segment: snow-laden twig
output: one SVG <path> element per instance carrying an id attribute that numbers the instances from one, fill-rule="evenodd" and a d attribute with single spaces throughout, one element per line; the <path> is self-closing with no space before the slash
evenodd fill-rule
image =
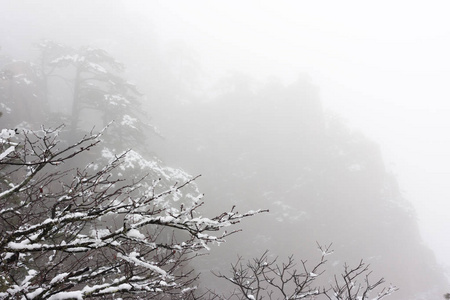
<path id="1" fill-rule="evenodd" d="M 135 152 L 128 151 L 121 154 L 99 157 L 106 164 L 102 167 L 91 163 L 84 169 L 65 169 L 58 167 L 73 158 L 94 148 L 98 143 L 103 132 L 88 134 L 76 143 L 63 147 L 59 144 L 58 131 L 43 129 L 37 132 L 24 132 L 24 142 L 19 152 L 17 147 L 4 156 L 14 155 L 14 160 L 4 159 L 0 165 L 0 172 L 10 180 L 10 186 L 0 194 L 0 259 L 2 263 L 0 278 L 8 289 L 0 293 L 2 299 L 28 298 L 55 299 L 95 297 L 124 293 L 138 294 L 145 298 L 166 293 L 179 293 L 193 289 L 192 284 L 197 277 L 187 267 L 187 262 L 209 248 L 211 244 L 223 242 L 227 236 L 240 230 L 229 228 L 246 218 L 267 211 L 259 210 L 240 213 L 233 208 L 214 217 L 201 216 L 197 211 L 205 203 L 194 182 L 197 178 L 146 160 Z M 134 171 L 136 166 L 149 171 L 147 176 L 126 181 L 121 174 Z M 25 179 L 19 179 L 21 171 L 26 174 Z"/>

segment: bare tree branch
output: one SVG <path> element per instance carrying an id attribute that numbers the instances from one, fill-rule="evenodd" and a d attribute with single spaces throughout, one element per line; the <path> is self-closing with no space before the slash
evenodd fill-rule
<path id="1" fill-rule="evenodd" d="M 223 230 L 238 223 L 244 218 L 266 211 L 262 210 L 239 213 L 234 209 L 211 218 L 198 216 L 197 209 L 204 204 L 201 195 L 189 197 L 179 209 L 173 206 L 172 198 L 183 198 L 183 191 L 199 177 L 194 177 L 183 182 L 164 189 L 154 180 L 149 184 L 145 178 L 127 181 L 119 176 L 129 152 L 113 156 L 101 169 L 90 164 L 82 169 L 68 169 L 63 166 L 73 158 L 88 151 L 99 143 L 102 132 L 88 134 L 72 145 L 62 146 L 57 137 L 62 127 L 54 130 L 44 128 L 36 132 L 23 132 L 23 141 L 14 146 L 14 150 L 3 155 L 0 166 L 0 185 L 3 190 L 0 194 L 0 299 L 14 299 L 18 297 L 40 299 L 103 297 L 111 294 L 127 296 L 136 295 L 149 299 L 170 295 L 174 299 L 194 298 L 196 275 L 187 266 L 190 261 L 209 248 L 208 244 L 221 242 L 228 236 L 239 230 Z M 7 141 L 2 141 L 1 149 L 8 149 Z"/>

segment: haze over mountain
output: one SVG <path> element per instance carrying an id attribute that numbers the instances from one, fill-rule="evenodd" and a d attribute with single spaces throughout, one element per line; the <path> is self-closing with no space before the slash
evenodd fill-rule
<path id="1" fill-rule="evenodd" d="M 149 150 L 169 165 L 182 168 L 192 175 L 203 174 L 198 184 L 217 210 L 236 204 L 242 209 L 269 208 L 269 215 L 245 224 L 243 233 L 232 238 L 195 267 L 202 270 L 213 264 L 215 268 L 226 268 L 239 254 L 249 258 L 267 250 L 281 257 L 293 254 L 300 260 L 317 257 L 316 241 L 325 244 L 333 243 L 334 254 L 330 260 L 330 274 L 345 262 L 355 263 L 362 259 L 370 263 L 375 276 L 381 276 L 401 288 L 391 299 L 434 299 L 447 291 L 450 242 L 448 235 L 448 165 L 449 91 L 445 88 L 450 77 L 448 4 L 433 2 L 425 5 L 381 3 L 373 4 L 354 2 L 343 3 L 320 2 L 309 4 L 292 1 L 229 1 L 222 3 L 203 1 L 80 1 L 75 3 L 52 1 L 25 1 L 3 3 L 0 15 L 1 55 L 17 60 L 36 61 L 39 53 L 32 45 L 45 37 L 77 48 L 86 45 L 104 48 L 126 65 L 126 74 L 145 96 L 142 104 L 149 112 L 150 123 L 159 131 L 144 134 Z M 65 103 L 55 99 L 52 108 L 55 113 L 69 110 Z M 62 98 L 65 92 L 60 90 L 52 99 Z M 206 277 L 205 282 L 212 286 L 218 283 Z M 13 122 L 15 117 L 1 119 Z"/>

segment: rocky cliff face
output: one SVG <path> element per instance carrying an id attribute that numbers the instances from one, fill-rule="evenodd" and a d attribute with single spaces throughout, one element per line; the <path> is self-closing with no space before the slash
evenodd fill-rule
<path id="1" fill-rule="evenodd" d="M 344 261 L 355 265 L 361 258 L 371 265 L 374 279 L 383 278 L 401 289 L 390 299 L 426 299 L 442 297 L 448 284 L 431 251 L 422 243 L 413 207 L 402 195 L 394 176 L 385 169 L 379 147 L 361 133 L 352 131 L 337 117 L 322 110 L 317 89 L 306 80 L 302 79 L 289 86 L 269 84 L 257 91 L 251 91 L 242 84 L 235 85 L 214 102 L 180 107 L 174 123 L 161 128 L 178 139 L 168 139 L 163 147 L 167 157 L 179 157 L 178 163 L 192 172 L 204 174 L 200 186 L 217 209 L 237 204 L 241 209 L 270 208 L 270 214 L 248 222 L 241 233 L 224 246 L 214 250 L 207 260 L 216 260 L 217 268 L 225 268 L 240 254 L 249 257 L 260 255 L 266 249 L 281 257 L 294 254 L 297 259 L 313 259 L 317 257 L 316 242 L 327 244 L 332 242 L 335 253 L 330 259 L 327 273 L 330 279 L 341 271 Z"/>
<path id="2" fill-rule="evenodd" d="M 174 101 L 153 99 L 154 123 L 158 125 L 166 138 L 163 142 L 152 141 L 151 150 L 161 155 L 169 165 L 181 166 L 193 175 L 202 174 L 202 179 L 198 182 L 215 212 L 237 205 L 243 211 L 247 209 L 268 208 L 270 213 L 243 224 L 244 232 L 230 238 L 226 245 L 216 248 L 197 268 L 207 274 L 211 268 L 227 269 L 239 254 L 249 258 L 260 255 L 267 249 L 282 258 L 292 254 L 299 260 L 313 260 L 317 258 L 316 243 L 327 244 L 333 243 L 334 255 L 329 258 L 325 277 L 330 279 L 341 272 L 344 262 L 355 265 L 361 258 L 370 264 L 375 279 L 381 277 L 401 288 L 391 299 L 438 299 L 447 291 L 448 283 L 433 254 L 422 242 L 413 206 L 402 195 L 394 176 L 385 169 L 379 147 L 361 133 L 350 130 L 339 117 L 324 111 L 320 103 L 318 89 L 304 78 L 286 87 L 274 81 L 255 90 L 244 77 L 235 76 L 227 79 L 214 100 L 196 99 L 182 105 Z M 20 109 L 2 106 L 4 124 L 20 123 L 19 115 L 10 113 Z M 14 102 L 8 93 L 12 90 L 3 83 L 0 87 L 0 99 Z M 203 276 L 203 286 L 221 286 L 220 281 L 212 276 Z M 3 62 L 1 70 L 6 70 L 7 62 Z M 27 81 L 13 83 L 25 85 Z"/>

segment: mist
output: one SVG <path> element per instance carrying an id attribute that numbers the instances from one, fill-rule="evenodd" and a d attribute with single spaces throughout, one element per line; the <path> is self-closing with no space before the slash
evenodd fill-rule
<path id="1" fill-rule="evenodd" d="M 450 91 L 447 87 L 450 77 L 450 24 L 447 1 L 433 1 L 426 4 L 379 1 L 375 3 L 351 1 L 345 2 L 317 1 L 313 3 L 293 1 L 81 1 L 5 1 L 0 12 L 0 55 L 19 61 L 38 61 L 39 51 L 33 46 L 44 38 L 76 48 L 87 46 L 102 48 L 125 65 L 125 76 L 140 90 L 143 116 L 155 130 L 142 136 L 148 145 L 144 147 L 166 164 L 194 175 L 202 174 L 197 184 L 207 197 L 212 212 L 237 204 L 242 209 L 269 209 L 270 213 L 242 224 L 243 231 L 231 237 L 227 243 L 215 248 L 194 267 L 203 273 L 221 270 L 233 262 L 238 255 L 250 258 L 269 250 L 273 255 L 309 259 L 317 256 L 316 243 L 333 244 L 334 252 L 330 269 L 338 268 L 344 261 L 354 263 L 362 259 L 369 262 L 376 276 L 381 276 L 401 289 L 391 299 L 435 299 L 450 291 L 448 279 L 450 264 L 449 210 L 450 152 Z M 70 111 L 66 89 L 56 83 L 50 102 L 52 113 L 63 114 Z M 4 113 L 0 124 L 13 128 L 25 120 Z M 86 128 L 105 125 L 95 113 L 84 118 Z M 223 287 L 207 275 L 203 282 L 218 289 Z M 7 65 L 5 57 L 0 63 L 2 69 Z"/>

